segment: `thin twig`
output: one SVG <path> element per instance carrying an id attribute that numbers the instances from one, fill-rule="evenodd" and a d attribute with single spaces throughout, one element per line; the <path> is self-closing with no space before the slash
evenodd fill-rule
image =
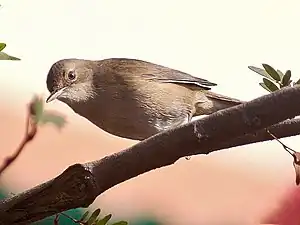
<path id="1" fill-rule="evenodd" d="M 53 222 L 54 225 L 59 225 L 59 215 L 61 214 L 56 214 Z"/>
<path id="2" fill-rule="evenodd" d="M 58 213 L 60 214 L 71 220 L 72 220 L 73 223 L 76 223 L 82 225 L 83 225 L 87 224 L 79 220 L 77 220 L 66 214 L 62 212 Z"/>
<path id="3" fill-rule="evenodd" d="M 31 103 L 28 108 L 27 111 L 26 122 L 25 133 L 24 137 L 22 141 L 14 153 L 14 154 L 8 157 L 6 157 L 1 167 L 0 168 L 0 175 L 2 174 L 4 170 L 6 170 L 17 158 L 21 153 L 26 145 L 27 144 L 31 141 L 32 141 L 37 131 L 37 127 L 36 123 L 32 120 L 32 113 L 30 108 L 32 103 Z"/>
<path id="4" fill-rule="evenodd" d="M 296 151 L 286 145 L 281 141 L 272 133 L 268 130 L 270 129 L 266 129 L 267 133 L 269 133 L 274 139 L 275 140 L 280 143 L 285 150 L 292 156 L 294 157 Z"/>
<path id="5" fill-rule="evenodd" d="M 296 184 L 299 185 L 300 183 L 300 167 L 299 169 L 300 163 L 300 153 L 292 149 L 286 145 L 281 141 L 273 134 L 267 129 L 266 128 L 267 133 L 269 133 L 274 139 L 275 140 L 280 143 L 285 150 L 293 157 L 293 165 L 295 170 L 296 178 Z"/>

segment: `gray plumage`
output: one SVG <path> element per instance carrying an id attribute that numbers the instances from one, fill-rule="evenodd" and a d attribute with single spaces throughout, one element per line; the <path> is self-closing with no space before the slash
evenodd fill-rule
<path id="1" fill-rule="evenodd" d="M 219 110 L 240 104 L 240 100 L 235 99 L 211 92 L 211 87 L 217 85 L 210 81 L 192 76 L 186 73 L 166 67 L 141 60 L 120 58 L 113 58 L 97 61 L 86 60 L 80 59 L 63 59 L 53 64 L 47 76 L 47 87 L 51 94 L 47 100 L 47 102 L 51 101 L 56 98 L 70 106 L 75 112 L 84 117 L 100 128 L 114 135 L 129 139 L 142 140 L 157 133 L 176 126 L 189 122 L 193 116 L 204 115 L 210 114 Z"/>

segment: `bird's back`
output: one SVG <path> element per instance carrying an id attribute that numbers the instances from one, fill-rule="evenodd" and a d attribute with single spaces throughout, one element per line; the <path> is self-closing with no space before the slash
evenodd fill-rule
<path id="1" fill-rule="evenodd" d="M 105 59 L 97 62 L 97 64 L 108 70 L 112 71 L 116 73 L 121 74 L 124 76 L 128 75 L 127 78 L 148 79 L 155 80 L 162 83 L 176 83 L 180 85 L 184 85 L 185 84 L 191 86 L 197 86 L 202 89 L 209 90 L 211 89 L 211 86 L 216 86 L 217 84 L 201 78 L 193 76 L 187 73 L 157 64 L 141 60 L 136 59 L 122 58 L 111 58 Z"/>

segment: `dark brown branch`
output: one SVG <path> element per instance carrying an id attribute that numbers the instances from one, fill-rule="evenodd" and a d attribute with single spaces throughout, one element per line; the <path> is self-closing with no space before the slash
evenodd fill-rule
<path id="1" fill-rule="evenodd" d="M 5 158 L 3 164 L 0 168 L 0 175 L 16 160 L 24 149 L 27 144 L 32 141 L 35 136 L 37 132 L 37 124 L 33 121 L 32 116 L 32 110 L 35 99 L 35 97 L 31 102 L 27 108 L 26 122 L 25 129 L 25 133 L 23 138 L 21 142 L 13 154 L 14 155 L 9 156 Z"/>
<path id="2" fill-rule="evenodd" d="M 262 129 L 258 131 L 257 132 L 244 135 L 236 138 L 232 141 L 224 142 L 220 144 L 220 146 L 213 149 L 210 151 L 225 149 L 232 147 L 240 146 L 254 143 L 267 141 L 269 140 L 273 140 L 274 138 L 267 133 L 265 129 Z M 295 118 L 297 119 L 289 119 L 274 125 L 268 128 L 269 131 L 278 138 L 282 138 L 294 136 L 300 134 L 300 118 Z"/>
<path id="3" fill-rule="evenodd" d="M 296 104 L 300 96 L 300 87 L 293 87 L 284 89 L 232 108 L 218 112 L 186 125 L 154 136 L 127 149 L 103 158 L 103 159 L 85 164 L 76 164 L 71 166 L 56 178 L 29 191 L 3 201 L 0 205 L 0 224 L 27 224 L 68 209 L 89 206 L 96 197 L 108 189 L 122 182 L 154 169 L 172 164 L 180 158 L 188 155 L 203 154 L 222 149 L 255 142 L 267 140 L 271 138 L 263 129 L 277 123 L 269 129 L 279 138 L 299 134 L 300 121 L 296 119 L 276 124 L 300 114 L 300 104 Z"/>

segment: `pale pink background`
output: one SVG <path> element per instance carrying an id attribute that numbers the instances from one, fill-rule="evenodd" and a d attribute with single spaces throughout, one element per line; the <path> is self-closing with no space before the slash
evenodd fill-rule
<path id="1" fill-rule="evenodd" d="M 5 51 L 22 59 L 18 62 L 0 62 L 0 135 L 1 143 L 0 160 L 12 153 L 20 141 L 24 131 L 25 107 L 35 93 L 47 95 L 45 81 L 47 73 L 52 63 L 62 58 L 72 57 L 94 59 L 101 59 L 111 57 L 125 57 L 138 58 L 171 67 L 206 79 L 219 84 L 213 91 L 245 100 L 249 100 L 267 93 L 258 84 L 261 78 L 249 70 L 246 66 L 267 63 L 284 71 L 291 68 L 294 79 L 298 79 L 300 74 L 299 61 L 300 46 L 299 41 L 300 1 L 262 0 L 241 1 L 237 0 L 177 0 L 152 0 L 146 3 L 138 0 L 106 0 L 92 1 L 70 0 L 29 0 L 25 1 L 2 0 L 0 10 L 1 32 L 1 41 L 8 44 Z M 275 142 L 269 142 L 240 147 L 205 155 L 194 156 L 189 162 L 183 159 L 171 166 L 153 171 L 118 185 L 97 198 L 95 203 L 105 211 L 113 213 L 118 218 L 126 219 L 146 213 L 166 220 L 168 224 L 211 224 L 218 223 L 255 224 L 267 221 L 283 204 L 284 200 L 297 198 L 289 197 L 290 191 L 296 189 L 291 157 Z M 71 164 L 95 160 L 130 146 L 136 142 L 122 139 L 105 133 L 74 113 L 66 106 L 56 101 L 47 105 L 47 109 L 56 110 L 66 115 L 69 122 L 60 133 L 51 125 L 41 128 L 34 142 L 30 143 L 20 157 L 3 175 L 1 182 L 10 191 L 17 193 L 23 191 L 58 175 Z M 285 143 L 296 150 L 299 145 L 299 137 L 285 138 Z M 290 208 L 285 208 L 285 212 L 291 212 Z"/>
<path id="2" fill-rule="evenodd" d="M 192 224 L 220 222 L 224 221 L 242 223 L 257 223 L 278 207 L 279 202 L 294 185 L 294 176 L 291 158 L 276 144 L 265 143 L 237 148 L 218 152 L 209 155 L 195 156 L 189 161 L 183 159 L 178 161 L 174 165 L 156 170 L 123 183 L 109 190 L 96 199 L 95 204 L 121 218 L 130 218 L 144 213 L 154 215 L 160 219 L 164 219 L 170 224 Z M 56 176 L 73 163 L 84 162 L 101 158 L 108 154 L 121 150 L 135 143 L 108 135 L 80 117 L 71 114 L 68 118 L 69 122 L 65 128 L 60 132 L 50 125 L 41 128 L 34 142 L 30 143 L 20 157 L 3 175 L 2 182 L 9 190 L 15 193 L 25 190 Z M 12 153 L 23 136 L 26 101 L 19 101 L 14 108 L 8 101 L 1 99 L 1 105 L 5 106 L 1 112 L 2 124 L 0 129 L 1 143 L 1 159 Z M 62 104 L 57 102 L 53 106 Z"/>

